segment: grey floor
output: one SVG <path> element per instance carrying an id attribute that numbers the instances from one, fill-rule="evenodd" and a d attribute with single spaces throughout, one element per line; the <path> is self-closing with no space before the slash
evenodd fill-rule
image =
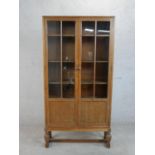
<path id="1" fill-rule="evenodd" d="M 135 140 L 134 123 L 128 123 L 124 124 L 113 124 L 112 127 L 112 138 L 111 149 L 107 149 L 102 143 L 51 143 L 48 149 L 44 148 L 43 129 L 43 127 L 34 125 L 35 126 L 20 126 L 20 155 L 134 155 L 135 151 Z M 56 138 L 101 138 L 104 134 L 100 132 L 54 132 L 53 135 Z"/>

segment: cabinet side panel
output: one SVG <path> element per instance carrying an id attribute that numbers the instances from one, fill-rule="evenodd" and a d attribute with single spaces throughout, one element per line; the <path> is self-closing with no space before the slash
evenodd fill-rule
<path id="1" fill-rule="evenodd" d="M 112 95 L 113 79 L 113 65 L 114 49 L 114 20 L 116 19 L 112 18 L 110 21 L 110 37 L 109 52 L 109 67 L 108 71 L 109 69 L 108 75 L 109 79 L 108 77 L 108 101 L 109 99 L 108 107 L 108 111 L 107 116 L 108 116 L 107 118 L 108 126 L 112 125 L 111 124 L 111 119 L 112 103 Z"/>
<path id="2" fill-rule="evenodd" d="M 43 74 L 44 84 L 44 103 L 45 119 L 45 127 L 47 130 L 48 118 L 48 101 L 47 103 L 48 99 L 48 81 L 47 76 L 48 78 L 47 74 L 48 76 L 48 64 L 47 66 L 48 62 L 48 58 L 47 47 L 47 38 L 46 40 L 47 36 L 47 28 L 45 27 L 47 27 L 46 23 L 47 25 L 45 17 L 42 17 L 42 30 L 43 46 L 43 72 L 44 76 Z"/>

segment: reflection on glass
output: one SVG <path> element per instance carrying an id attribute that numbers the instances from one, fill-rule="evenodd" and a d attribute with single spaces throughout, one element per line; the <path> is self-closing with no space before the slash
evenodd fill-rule
<path id="1" fill-rule="evenodd" d="M 94 29 L 86 28 L 83 30 L 86 32 L 94 32 Z"/>
<path id="2" fill-rule="evenodd" d="M 109 34 L 110 32 L 110 22 L 105 22 L 107 21 L 102 22 L 100 21 L 98 22 L 97 23 L 97 34 L 101 35 L 104 34 Z"/>
<path id="3" fill-rule="evenodd" d="M 99 34 L 100 33 L 109 33 L 111 31 L 107 30 L 97 30 Z"/>
<path id="4" fill-rule="evenodd" d="M 82 23 L 82 34 L 85 35 L 94 35 L 95 27 L 95 22 L 85 21 L 83 22 Z"/>

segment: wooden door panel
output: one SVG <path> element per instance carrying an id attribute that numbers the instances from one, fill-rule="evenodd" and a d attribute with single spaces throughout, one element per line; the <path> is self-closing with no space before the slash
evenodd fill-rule
<path id="1" fill-rule="evenodd" d="M 99 102 L 81 101 L 83 102 L 79 103 L 79 124 L 81 127 L 86 126 L 101 126 L 101 127 L 106 125 L 106 116 L 107 106 L 107 102 L 103 101 L 102 103 L 101 101 Z"/>
<path id="2" fill-rule="evenodd" d="M 52 127 L 74 127 L 75 125 L 75 102 L 73 101 L 50 101 L 49 104 L 49 126 Z"/>

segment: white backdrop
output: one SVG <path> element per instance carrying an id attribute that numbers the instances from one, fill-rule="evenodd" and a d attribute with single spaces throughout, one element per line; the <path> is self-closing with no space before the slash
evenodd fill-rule
<path id="1" fill-rule="evenodd" d="M 115 26 L 115 40 L 114 63 L 113 102 L 112 115 L 112 123 L 130 122 L 134 122 L 134 84 L 134 44 L 135 40 L 134 35 L 134 0 L 20 0 L 20 125 L 27 125 L 36 124 L 43 125 L 44 121 L 43 84 L 43 62 L 42 39 L 42 16 L 45 15 L 98 15 L 107 16 L 111 15 L 116 17 Z"/>

